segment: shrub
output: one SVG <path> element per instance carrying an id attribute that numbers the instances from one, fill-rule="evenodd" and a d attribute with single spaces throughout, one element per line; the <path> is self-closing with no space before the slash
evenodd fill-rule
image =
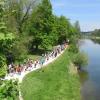
<path id="1" fill-rule="evenodd" d="M 5 76 L 6 72 L 6 66 L 5 68 L 6 64 L 6 60 L 4 55 L 0 54 L 0 77 L 1 77 Z"/>
<path id="2" fill-rule="evenodd" d="M 80 53 L 80 52 L 76 54 L 75 55 L 73 58 L 73 63 L 80 68 L 80 67 L 84 66 L 88 64 L 88 60 L 86 55 L 84 53 Z"/>
<path id="3" fill-rule="evenodd" d="M 6 80 L 1 82 L 3 83 L 1 84 L 0 85 L 0 100 L 17 100 L 19 94 L 18 87 L 18 82 L 17 81 L 13 81 L 9 80 L 11 81 Z"/>
<path id="4" fill-rule="evenodd" d="M 78 46 L 77 48 L 76 43 L 75 45 L 73 44 L 72 43 L 69 47 L 68 51 L 70 52 L 77 53 L 78 53 Z"/>

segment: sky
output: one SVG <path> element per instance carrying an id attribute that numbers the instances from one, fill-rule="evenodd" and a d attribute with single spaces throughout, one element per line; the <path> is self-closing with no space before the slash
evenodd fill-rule
<path id="1" fill-rule="evenodd" d="M 51 1 L 53 8 L 53 13 L 58 16 L 63 15 L 70 19 L 70 20 L 73 24 L 77 19 L 79 21 L 81 29 L 81 31 L 93 31 L 95 29 L 99 29 L 100 27 L 100 0 L 51 0 Z"/>

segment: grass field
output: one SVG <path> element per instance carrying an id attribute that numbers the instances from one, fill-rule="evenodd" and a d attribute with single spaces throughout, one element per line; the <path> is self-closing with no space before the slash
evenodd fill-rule
<path id="1" fill-rule="evenodd" d="M 38 70 L 34 72 L 32 72 L 25 76 L 23 81 L 21 85 L 21 89 L 22 95 L 24 100 L 80 100 L 80 87 L 79 78 L 77 74 L 73 74 L 69 73 L 70 61 L 70 57 L 68 55 L 67 49 L 57 60 L 50 64 L 46 67 L 41 70 Z"/>

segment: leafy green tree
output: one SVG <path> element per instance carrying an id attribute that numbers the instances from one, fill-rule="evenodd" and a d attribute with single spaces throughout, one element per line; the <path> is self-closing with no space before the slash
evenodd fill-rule
<path id="1" fill-rule="evenodd" d="M 12 30 L 17 32 L 18 33 L 23 33 L 23 30 L 24 32 L 26 27 L 25 24 L 26 24 L 29 17 L 30 17 L 31 11 L 32 10 L 36 7 L 39 1 L 37 0 L 6 0 L 6 8 L 5 6 L 6 10 L 7 11 L 5 11 L 7 16 L 6 17 L 7 22 L 8 26 L 8 27 L 10 30 L 11 32 Z M 13 26 L 14 29 L 12 29 Z"/>
<path id="2" fill-rule="evenodd" d="M 68 32 L 69 22 L 67 18 L 63 16 L 60 16 L 60 18 L 58 20 L 57 33 L 58 31 L 58 43 L 63 43 L 65 40 L 66 42 L 66 40 L 68 37 Z"/>
<path id="3" fill-rule="evenodd" d="M 92 33 L 91 31 L 91 35 L 94 36 L 100 37 L 100 29 L 95 29 Z"/>
<path id="4" fill-rule="evenodd" d="M 76 21 L 74 27 L 75 25 L 75 28 L 78 34 L 80 34 L 81 31 L 79 21 Z"/>
<path id="5" fill-rule="evenodd" d="M 74 25 L 70 23 L 69 22 L 68 33 L 68 38 L 70 39 L 70 43 L 74 44 L 75 46 L 78 42 L 78 38 L 79 39 L 81 35 L 80 32 L 80 27 L 79 22 L 76 21 Z"/>
<path id="6" fill-rule="evenodd" d="M 0 77 L 4 77 L 4 76 L 6 73 L 6 59 L 4 55 L 2 54 L 0 54 Z"/>
<path id="7" fill-rule="evenodd" d="M 4 80 L 6 81 L 2 81 L 2 83 L 0 85 L 0 100 L 17 100 L 18 98 L 19 92 L 18 87 L 18 83 L 15 81 L 13 81 L 9 80 L 11 81 Z"/>
<path id="8" fill-rule="evenodd" d="M 32 48 L 35 44 L 35 49 L 37 50 L 39 46 L 41 46 L 46 49 L 48 46 L 49 45 L 51 45 L 50 36 L 52 35 L 50 34 L 52 30 L 52 20 L 53 22 L 52 18 L 53 20 L 52 12 L 52 8 L 51 4 L 49 0 L 42 0 L 42 1 L 37 8 L 36 11 L 33 12 L 31 21 L 30 30 L 29 28 L 30 32 L 30 33 L 33 37 Z"/>
<path id="9" fill-rule="evenodd" d="M 15 40 L 13 45 L 11 49 L 11 52 L 14 58 L 14 60 L 20 62 L 27 58 L 28 50 L 28 46 L 30 39 L 29 38 L 31 37 L 29 37 L 25 35 L 26 36 L 23 35 L 19 37 L 16 37 L 16 40 Z"/>
<path id="10" fill-rule="evenodd" d="M 5 68 L 6 62 L 6 54 L 8 53 L 12 46 L 14 37 L 12 34 L 13 33 L 8 32 L 7 29 L 6 25 L 4 21 L 5 15 L 4 16 L 5 6 L 5 2 L 2 0 L 0 2 L 0 73 L 1 71 L 0 76 L 3 76 L 6 72 Z"/>

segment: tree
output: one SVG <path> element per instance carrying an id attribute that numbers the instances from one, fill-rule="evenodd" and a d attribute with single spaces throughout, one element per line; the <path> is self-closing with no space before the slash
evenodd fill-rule
<path id="1" fill-rule="evenodd" d="M 72 36 L 75 37 L 76 33 L 75 27 L 70 23 L 69 18 L 68 20 L 65 16 L 61 16 L 59 17 L 55 16 L 54 18 L 54 22 L 53 26 L 52 33 L 54 33 L 55 38 L 55 42 L 56 40 L 58 44 L 61 43 L 62 43 L 68 39 L 71 39 Z"/>
<path id="2" fill-rule="evenodd" d="M 69 22 L 67 18 L 63 16 L 60 16 L 60 18 L 58 18 L 58 25 L 57 23 L 58 27 L 57 25 L 58 38 L 58 43 L 63 43 L 65 40 L 66 42 L 66 40 L 68 37 L 68 32 Z"/>
<path id="3" fill-rule="evenodd" d="M 33 48 L 35 44 L 35 48 L 37 51 L 39 45 L 40 46 L 41 46 L 46 49 L 48 47 L 47 44 L 50 45 L 51 45 L 50 36 L 52 35 L 50 34 L 52 30 L 52 20 L 53 22 L 52 18 L 53 20 L 52 8 L 51 4 L 49 0 L 42 0 L 42 1 L 38 7 L 37 8 L 35 12 L 34 10 L 32 15 L 30 28 L 29 30 L 31 35 L 33 36 L 32 46 Z"/>
<path id="4" fill-rule="evenodd" d="M 13 81 L 9 80 L 11 81 L 4 80 L 6 81 L 2 81 L 0 85 L 0 100 L 17 100 L 18 98 L 19 93 L 18 86 L 18 82 L 17 81 Z"/>
<path id="5" fill-rule="evenodd" d="M 81 31 L 79 21 L 76 21 L 74 26 L 76 30 L 77 34 L 80 34 Z"/>
<path id="6" fill-rule="evenodd" d="M 32 9 L 33 10 L 35 8 L 39 1 L 37 0 L 7 0 L 6 3 L 6 9 L 8 24 L 9 29 L 10 28 L 11 31 L 12 29 L 13 26 L 17 32 L 18 30 L 18 33 L 22 33 L 25 28 L 23 27 L 25 27 L 25 23 L 26 23 L 30 15 Z M 12 27 L 9 26 L 10 24 Z"/>
<path id="7" fill-rule="evenodd" d="M 5 61 L 6 62 L 5 56 L 2 54 L 0 54 L 0 77 L 4 77 L 4 76 L 6 73 L 6 68 L 5 63 L 6 65 Z"/>
<path id="8" fill-rule="evenodd" d="M 4 14 L 5 6 L 4 8 L 5 2 L 2 0 L 0 2 L 0 77 L 5 75 L 6 71 L 5 69 L 6 63 L 6 55 L 10 50 L 12 46 L 14 37 L 12 34 L 13 33 L 8 32 L 7 29 L 6 25 L 4 21 L 5 15 Z"/>
<path id="9" fill-rule="evenodd" d="M 98 36 L 96 37 L 100 36 L 100 29 L 96 29 L 92 32 L 91 33 L 92 36 Z"/>

